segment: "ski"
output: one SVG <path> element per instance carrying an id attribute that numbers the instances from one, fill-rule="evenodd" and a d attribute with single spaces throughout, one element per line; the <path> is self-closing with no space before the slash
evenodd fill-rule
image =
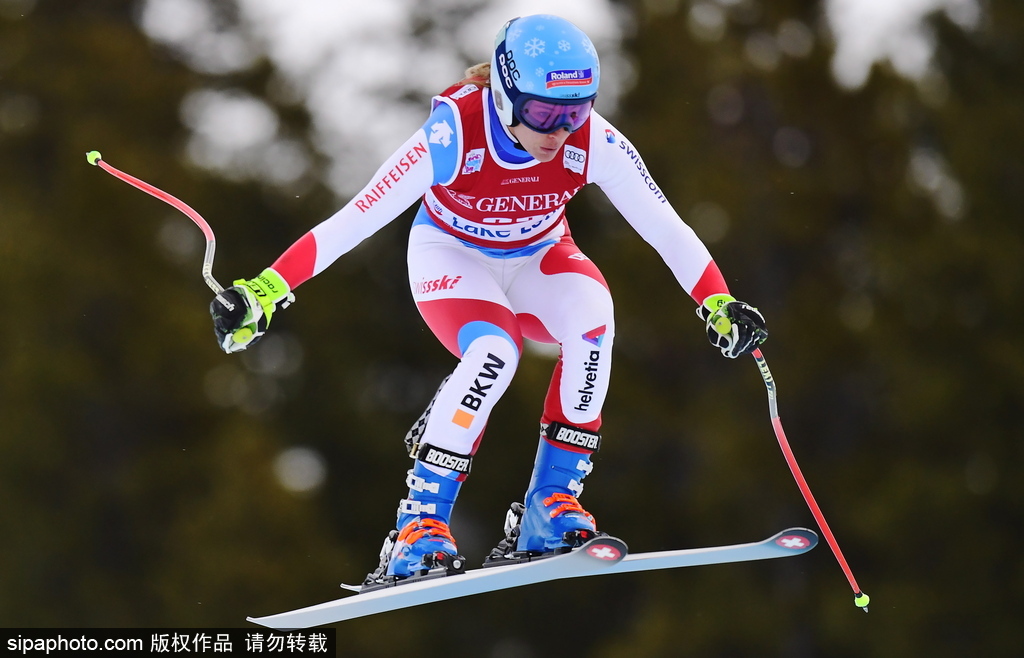
<path id="1" fill-rule="evenodd" d="M 313 627 L 404 608 L 477 594 L 555 580 L 603 574 L 611 574 L 768 559 L 798 555 L 813 549 L 819 540 L 815 532 L 803 528 L 790 528 L 759 542 L 694 549 L 644 553 L 629 555 L 625 543 L 615 537 L 603 536 L 591 540 L 571 552 L 529 562 L 475 569 L 462 574 L 420 580 L 379 589 L 300 609 L 263 617 L 249 617 L 247 621 L 278 630 L 289 630 Z"/>

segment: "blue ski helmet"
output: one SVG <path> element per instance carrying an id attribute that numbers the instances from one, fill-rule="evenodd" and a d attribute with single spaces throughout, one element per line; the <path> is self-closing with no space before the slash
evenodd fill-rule
<path id="1" fill-rule="evenodd" d="M 564 127 L 574 132 L 585 123 L 597 94 L 600 77 L 600 64 L 595 48 L 585 33 L 564 18 L 551 15 L 533 15 L 514 19 L 505 24 L 497 34 L 491 65 L 491 88 L 496 108 L 503 123 L 509 127 L 519 122 L 538 132 L 549 133 Z"/>

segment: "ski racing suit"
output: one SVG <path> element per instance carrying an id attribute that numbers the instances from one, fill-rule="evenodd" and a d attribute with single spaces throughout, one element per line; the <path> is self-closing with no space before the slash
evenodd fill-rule
<path id="1" fill-rule="evenodd" d="M 458 486 L 465 478 L 493 406 L 509 386 L 523 350 L 523 338 L 560 345 L 561 351 L 543 404 L 542 427 L 570 428 L 565 442 L 542 436 L 531 491 L 548 486 L 548 474 L 565 473 L 553 489 L 563 493 L 553 497 L 546 488 L 538 500 L 570 511 L 592 530 L 593 518 L 574 501 L 600 438 L 601 411 L 608 389 L 615 329 L 612 300 L 604 276 L 572 240 L 565 214 L 566 203 L 586 184 L 596 183 L 631 226 L 660 254 L 682 288 L 700 304 L 708 296 L 730 292 L 705 245 L 671 207 L 631 142 L 595 111 L 586 124 L 568 136 L 560 153 L 551 161 L 540 163 L 521 148 L 497 116 L 489 87 L 463 80 L 434 98 L 429 119 L 377 171 L 370 182 L 343 208 L 299 239 L 272 266 L 294 290 L 421 199 L 409 236 L 408 269 L 411 292 L 420 313 L 434 334 L 460 361 L 434 397 L 419 443 L 431 449 L 418 454 L 415 472 L 410 470 L 410 498 L 401 502 L 398 527 L 424 528 L 415 521 L 425 516 L 447 524 Z M 558 538 L 532 540 L 529 550 L 548 551 Z M 441 495 L 429 496 L 421 485 L 440 476 Z M 401 573 L 413 569 L 419 558 L 414 553 Z M 454 551 L 454 542 L 441 545 L 446 552 Z M 561 528 L 536 531 L 560 535 Z M 545 509 L 538 524 L 548 523 Z"/>
<path id="2" fill-rule="evenodd" d="M 649 173 L 637 150 L 606 120 L 594 111 L 588 123 L 567 138 L 561 156 L 542 164 L 520 149 L 496 115 L 489 89 L 476 84 L 458 84 L 434 98 L 431 116 L 378 170 L 368 185 L 337 213 L 318 225 L 283 253 L 272 266 L 294 289 L 398 216 L 418 199 L 423 199 L 409 235 L 408 266 L 411 291 L 420 313 L 436 337 L 461 361 L 436 397 L 422 441 L 457 454 L 474 454 L 491 409 L 509 385 L 523 349 L 522 337 L 562 346 L 545 401 L 542 422 L 557 421 L 597 432 L 609 381 L 614 328 L 612 299 L 602 274 L 571 239 L 564 205 L 587 183 L 596 183 L 631 226 L 660 254 L 683 289 L 699 304 L 709 295 L 729 292 L 723 277 L 704 244 L 680 218 Z"/>

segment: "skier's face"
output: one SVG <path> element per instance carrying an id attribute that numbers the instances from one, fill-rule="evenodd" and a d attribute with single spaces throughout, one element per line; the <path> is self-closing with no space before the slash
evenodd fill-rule
<path id="1" fill-rule="evenodd" d="M 570 133 L 567 128 L 562 128 L 552 133 L 545 134 L 536 132 L 528 128 L 523 124 L 519 124 L 509 129 L 523 147 L 532 157 L 540 162 L 548 162 L 556 157 Z"/>

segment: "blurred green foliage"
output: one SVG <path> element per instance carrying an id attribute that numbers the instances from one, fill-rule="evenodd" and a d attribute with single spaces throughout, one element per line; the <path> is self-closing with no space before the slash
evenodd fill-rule
<path id="1" fill-rule="evenodd" d="M 555 583 L 383 615 L 338 626 L 343 655 L 388 656 L 1018 656 L 1024 654 L 1023 447 L 1024 357 L 1015 332 L 1024 264 L 1024 68 L 1024 6 L 1011 0 L 991 0 L 983 27 L 969 34 L 936 17 L 940 77 L 914 84 L 880 66 L 862 90 L 841 90 L 831 79 L 827 42 L 771 67 L 751 65 L 748 40 L 793 18 L 813 27 L 823 11 L 817 0 L 784 0 L 731 23 L 714 44 L 691 37 L 688 3 L 623 2 L 638 24 L 626 47 L 636 67 L 635 83 L 613 120 L 637 146 L 672 203 L 708 242 L 737 296 L 762 308 L 772 335 L 764 350 L 779 383 L 781 412 L 795 453 L 861 584 L 873 599 L 869 616 L 859 612 L 827 545 L 799 559 Z M 268 376 L 255 354 L 228 358 L 214 346 L 197 251 L 177 258 L 162 243 L 162 231 L 194 230 L 183 215 L 88 166 L 84 153 L 99 148 L 111 163 L 187 200 L 215 225 L 221 247 L 216 269 L 223 280 L 254 274 L 339 204 L 316 184 L 297 197 L 254 183 L 231 183 L 193 167 L 185 159 L 178 103 L 189 90 L 218 81 L 190 70 L 139 32 L 130 2 L 5 2 L 0 21 L 0 260 L 5 292 L 0 335 L 0 620 L 3 627 L 242 626 L 244 619 L 339 597 L 338 583 L 356 581 L 374 566 L 409 467 L 400 440 L 453 362 L 420 321 L 407 291 L 404 258 L 408 213 L 299 291 L 299 302 L 275 322 L 274 332 L 304 355 L 301 370 Z M 706 344 L 690 303 L 663 265 L 595 190 L 587 190 L 570 208 L 577 241 L 605 272 L 618 302 L 617 358 L 600 454 L 584 500 L 603 526 L 640 551 L 751 541 L 790 525 L 815 525 L 775 445 L 760 379 L 750 360 L 725 361 Z M 530 356 L 495 414 L 453 524 L 463 552 L 480 557 L 500 536 L 503 511 L 527 484 L 550 358 Z M 310 495 L 291 494 L 274 477 L 274 458 L 292 446 L 311 446 L 327 459 L 327 483 Z M 260 95 L 268 63 L 234 80 Z M 304 113 L 284 107 L 294 133 L 305 134 Z"/>

